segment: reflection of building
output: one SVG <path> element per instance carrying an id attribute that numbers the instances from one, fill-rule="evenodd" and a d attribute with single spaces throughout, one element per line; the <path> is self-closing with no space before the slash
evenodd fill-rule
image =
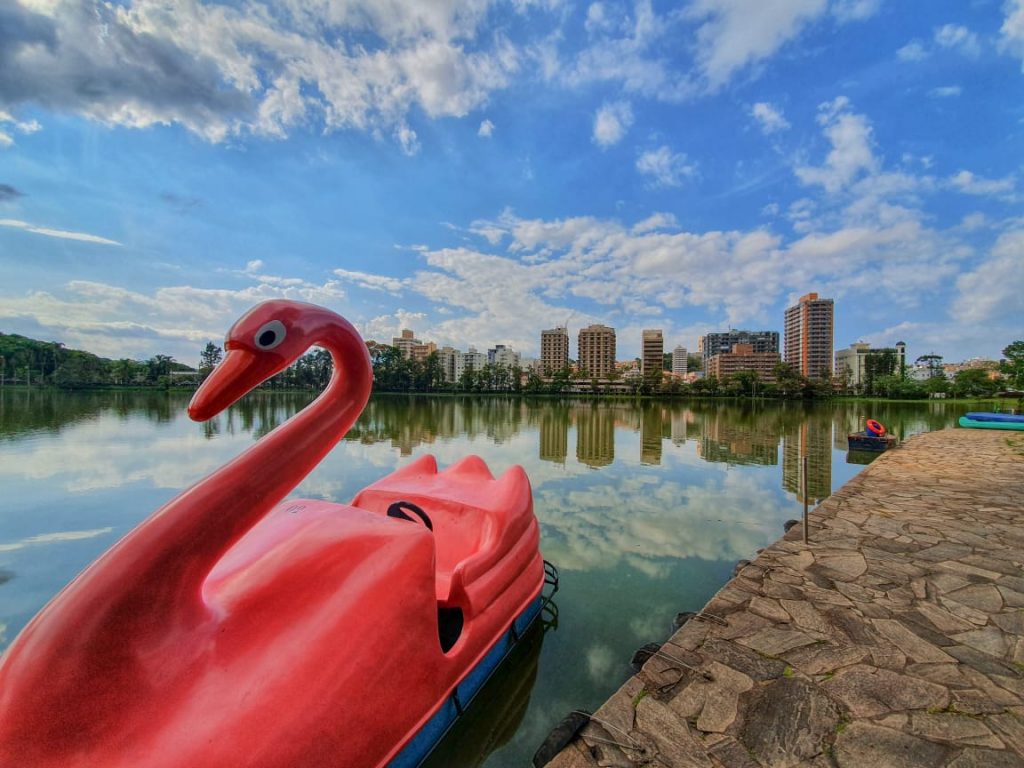
<path id="1" fill-rule="evenodd" d="M 614 459 L 614 422 L 613 413 L 605 407 L 596 406 L 578 409 L 576 413 L 577 441 L 577 460 L 587 466 L 598 467 L 610 465 Z"/>
<path id="2" fill-rule="evenodd" d="M 640 459 L 642 464 L 660 465 L 662 453 L 663 412 L 660 405 L 648 404 L 642 409 L 640 426 L 641 440 L 641 455 Z"/>
<path id="3" fill-rule="evenodd" d="M 707 361 L 705 375 L 709 377 L 714 376 L 720 380 L 735 373 L 744 372 L 752 372 L 757 374 L 759 380 L 765 382 L 775 382 L 774 368 L 781 361 L 778 352 L 756 352 L 751 344 L 734 344 L 730 352 L 716 354 Z"/>
<path id="4" fill-rule="evenodd" d="M 784 326 L 785 342 L 784 360 L 799 373 L 809 378 L 818 378 L 831 372 L 833 360 L 833 337 L 834 303 L 832 299 L 819 299 L 817 293 L 808 293 L 800 298 L 797 304 L 785 310 L 785 322 Z"/>
<path id="5" fill-rule="evenodd" d="M 553 329 L 541 331 L 541 356 L 540 361 L 544 374 L 550 374 L 568 368 L 569 354 L 569 339 L 567 329 L 563 327 L 558 327 Z"/>
<path id="6" fill-rule="evenodd" d="M 756 353 L 779 353 L 779 335 L 777 331 L 763 331 L 731 330 L 727 332 L 711 333 L 699 338 L 699 351 L 702 356 L 706 369 L 708 360 L 715 355 L 731 352 L 734 345 L 739 344 L 750 344 Z"/>
<path id="7" fill-rule="evenodd" d="M 735 464 L 778 465 L 778 434 L 771 426 L 771 422 L 765 421 L 765 426 L 738 424 L 734 412 L 708 414 L 703 423 L 703 431 L 697 447 L 698 455 L 707 461 Z"/>
<path id="8" fill-rule="evenodd" d="M 903 341 L 896 343 L 895 348 L 882 348 L 872 349 L 869 344 L 861 342 L 851 344 L 849 348 L 836 351 L 834 373 L 841 378 L 850 377 L 845 383 L 852 387 L 858 387 L 867 383 L 876 375 L 899 375 L 906 365 L 906 347 Z"/>
<path id="9" fill-rule="evenodd" d="M 597 324 L 581 329 L 578 336 L 578 361 L 579 369 L 590 376 L 600 378 L 607 377 L 615 367 L 616 341 L 615 329 L 607 326 Z"/>
<path id="10" fill-rule="evenodd" d="M 681 376 L 685 376 L 688 371 L 687 351 L 685 347 L 678 346 L 673 350 L 672 361 L 672 373 Z"/>
<path id="11" fill-rule="evenodd" d="M 691 411 L 679 408 L 672 409 L 670 420 L 670 437 L 673 443 L 677 445 L 685 443 L 688 435 L 688 429 L 693 420 L 693 415 Z"/>
<path id="12" fill-rule="evenodd" d="M 807 486 L 809 503 L 817 504 L 831 494 L 832 446 L 832 427 L 831 420 L 824 421 L 807 418 L 796 431 L 783 436 L 783 488 L 795 494 L 798 501 L 803 501 L 800 480 L 801 457 L 808 457 L 808 471 Z"/>
<path id="13" fill-rule="evenodd" d="M 559 407 L 552 409 L 545 409 L 541 417 L 539 429 L 539 459 L 564 464 L 567 456 L 567 447 L 569 420 L 567 410 Z"/>
<path id="14" fill-rule="evenodd" d="M 664 367 L 664 345 L 662 332 L 660 329 L 642 330 L 642 345 L 641 370 L 644 378 L 660 378 Z"/>

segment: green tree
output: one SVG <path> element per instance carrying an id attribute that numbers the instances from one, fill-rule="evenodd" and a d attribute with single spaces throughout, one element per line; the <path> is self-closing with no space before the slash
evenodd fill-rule
<path id="1" fill-rule="evenodd" d="M 200 360 L 199 373 L 205 376 L 221 361 L 223 352 L 220 347 L 209 341 L 200 354 Z"/>
<path id="2" fill-rule="evenodd" d="M 1024 340 L 1018 340 L 1009 344 L 1002 352 L 1005 359 L 1000 366 L 1000 370 L 1005 376 L 1009 386 L 1018 390 L 1024 390 Z"/>
<path id="3" fill-rule="evenodd" d="M 952 386 L 953 391 L 956 396 L 977 397 L 992 396 L 999 388 L 999 383 L 991 378 L 989 369 L 973 368 L 960 371 L 955 375 Z"/>

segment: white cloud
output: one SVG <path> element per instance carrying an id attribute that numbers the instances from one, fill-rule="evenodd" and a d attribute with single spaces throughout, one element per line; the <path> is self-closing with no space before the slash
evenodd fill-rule
<path id="1" fill-rule="evenodd" d="M 401 292 L 404 282 L 400 279 L 363 272 L 340 269 L 336 269 L 332 272 L 341 279 L 354 283 L 363 288 L 378 291 L 384 291 L 396 295 Z"/>
<path id="2" fill-rule="evenodd" d="M 417 108 L 428 118 L 461 117 L 485 103 L 493 91 L 504 88 L 521 67 L 521 54 L 501 33 L 478 38 L 490 1 L 421 3 L 414 0 L 362 0 L 232 4 L 178 3 L 172 10 L 158 0 L 129 0 L 123 4 L 83 4 L 74 0 L 57 0 L 32 9 L 15 3 L 12 22 L 0 35 L 0 48 L 10 52 L 3 65 L 11 70 L 0 86 L 0 103 L 17 104 L 36 102 L 112 124 L 135 127 L 177 123 L 213 142 L 250 133 L 282 138 L 297 127 L 317 120 L 325 130 L 357 130 L 393 137 L 407 154 L 417 151 L 415 131 L 406 123 Z"/>
<path id="3" fill-rule="evenodd" d="M 23 221 L 8 219 L 0 219 L 0 226 L 18 229 L 28 232 L 55 238 L 73 240 L 98 244 L 120 246 L 120 242 L 96 235 L 85 233 L 55 229 L 33 225 Z"/>
<path id="4" fill-rule="evenodd" d="M 678 229 L 679 225 L 675 216 L 670 213 L 656 213 L 634 225 L 630 230 L 632 234 L 640 234 L 661 229 Z"/>
<path id="5" fill-rule="evenodd" d="M 399 144 L 404 154 L 411 156 L 417 154 L 420 148 L 417 133 L 405 124 L 402 124 L 395 129 L 395 137 Z"/>
<path id="6" fill-rule="evenodd" d="M 605 103 L 596 113 L 594 122 L 592 139 L 594 143 L 603 148 L 607 148 L 621 141 L 632 124 L 634 119 L 631 105 L 624 101 Z"/>
<path id="7" fill-rule="evenodd" d="M 861 21 L 871 17 L 877 12 L 881 4 L 881 0 L 833 0 L 831 10 L 833 14 L 840 22 Z"/>
<path id="8" fill-rule="evenodd" d="M 595 18 L 604 19 L 601 23 L 591 23 L 588 28 L 591 39 L 590 45 L 575 55 L 571 64 L 562 70 L 552 50 L 557 41 L 552 40 L 542 46 L 543 54 L 540 58 L 548 79 L 560 74 L 563 82 L 571 88 L 595 82 L 613 82 L 626 93 L 671 102 L 679 102 L 696 94 L 698 90 L 687 72 L 674 70 L 658 45 L 671 40 L 680 19 L 674 14 L 659 16 L 654 12 L 650 0 L 638 0 L 634 5 L 632 18 L 610 19 L 607 5 L 602 4 L 600 11 L 594 10 Z"/>
<path id="9" fill-rule="evenodd" d="M 655 186 L 668 187 L 674 187 L 681 186 L 685 178 L 692 177 L 696 172 L 695 166 L 689 163 L 685 154 L 675 153 L 667 146 L 662 146 L 654 150 L 650 150 L 641 154 L 636 163 L 637 170 L 642 174 L 650 177 Z"/>
<path id="10" fill-rule="evenodd" d="M 1000 28 L 999 49 L 1022 60 L 1022 71 L 1024 71 L 1024 0 L 1010 0 L 1004 4 L 1006 16 Z"/>
<path id="11" fill-rule="evenodd" d="M 758 122 L 761 128 L 762 132 L 768 135 L 786 130 L 790 128 L 790 124 L 785 118 L 781 110 L 766 102 L 759 102 L 754 104 L 751 110 L 751 114 Z"/>
<path id="12" fill-rule="evenodd" d="M 962 25 L 947 24 L 935 30 L 934 39 L 938 46 L 948 49 L 955 50 L 968 57 L 977 57 L 982 51 L 976 34 Z"/>
<path id="13" fill-rule="evenodd" d="M 865 116 L 848 112 L 849 102 L 845 97 L 839 97 L 833 101 L 820 104 L 818 120 L 832 146 L 823 166 L 801 166 L 796 168 L 796 175 L 805 185 L 821 185 L 828 193 L 833 194 L 845 188 L 862 173 L 872 173 L 877 170 L 879 164 L 872 151 L 872 128 Z"/>
<path id="14" fill-rule="evenodd" d="M 478 131 L 478 136 L 485 138 L 490 138 L 493 134 L 495 127 L 494 123 L 488 119 L 484 119 L 480 124 Z"/>
<path id="15" fill-rule="evenodd" d="M 961 96 L 962 88 L 959 86 L 943 86 L 931 89 L 928 93 L 929 96 L 933 98 L 948 98 Z"/>
<path id="16" fill-rule="evenodd" d="M 717 90 L 744 68 L 761 61 L 773 54 L 786 43 L 794 39 L 810 21 L 822 15 L 826 9 L 826 0 L 763 0 L 753 3 L 742 0 L 695 0 L 686 12 L 688 16 L 703 22 L 697 31 L 697 61 L 710 90 Z"/>
<path id="17" fill-rule="evenodd" d="M 1020 333 L 1020 320 L 1024 315 L 1024 278 L 1021 271 L 1021 265 L 1024 261 L 1024 230 L 1016 229 L 1000 235 L 987 258 L 972 271 L 964 274 L 958 279 L 956 285 L 959 295 L 953 304 L 952 315 L 958 322 L 984 328 L 991 332 L 992 327 L 1005 327 L 1010 333 Z"/>
<path id="18" fill-rule="evenodd" d="M 948 179 L 948 183 L 951 187 L 966 194 L 984 196 L 1003 196 L 1013 193 L 1016 183 L 1012 175 L 1002 179 L 987 179 L 977 176 L 968 170 L 962 170 Z"/>
<path id="19" fill-rule="evenodd" d="M 18 120 L 6 111 L 0 110 L 0 147 L 6 148 L 14 145 L 15 141 L 14 137 L 11 133 L 16 133 L 24 135 L 29 135 L 41 130 L 42 126 L 36 120 L 24 121 Z"/>
<path id="20" fill-rule="evenodd" d="M 904 61 L 920 61 L 928 57 L 929 53 L 923 44 L 918 40 L 913 40 L 897 50 L 897 57 Z"/>
<path id="21" fill-rule="evenodd" d="M 614 29 L 615 23 L 607 14 L 605 5 L 601 2 L 593 2 L 588 7 L 584 27 L 588 34 L 593 35 L 599 33 L 608 32 Z"/>
<path id="22" fill-rule="evenodd" d="M 5 327 L 23 327 L 44 338 L 59 339 L 70 346 L 106 356 L 145 359 L 157 353 L 169 353 L 188 359 L 196 354 L 197 344 L 220 337 L 243 312 L 258 302 L 275 298 L 287 298 L 319 304 L 344 311 L 345 293 L 336 281 L 317 284 L 291 277 L 248 274 L 250 284 L 242 288 L 197 288 L 189 286 L 165 286 L 146 293 L 94 281 L 75 280 L 52 292 L 35 291 L 21 296 L 0 296 L 0 317 Z"/>

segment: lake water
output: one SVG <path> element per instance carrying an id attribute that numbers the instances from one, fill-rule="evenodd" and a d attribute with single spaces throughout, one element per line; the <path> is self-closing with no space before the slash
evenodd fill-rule
<path id="1" fill-rule="evenodd" d="M 445 467 L 469 453 L 480 454 L 497 474 L 514 464 L 523 464 L 533 484 L 543 555 L 561 571 L 556 624 L 530 635 L 433 761 L 434 766 L 524 767 L 552 727 L 573 708 L 595 709 L 630 675 L 630 656 L 642 644 L 667 638 L 676 613 L 697 610 L 729 579 L 735 564 L 780 537 L 785 520 L 799 518 L 804 504 L 798 488 L 801 456 L 808 456 L 808 488 L 812 503 L 828 496 L 864 467 L 848 461 L 844 436 L 872 416 L 900 438 L 953 425 L 967 407 L 943 404 L 839 404 L 567 401 L 484 398 L 422 398 L 388 396 L 373 399 L 353 430 L 292 495 L 348 502 L 361 487 L 427 452 Z M 187 394 L 113 392 L 73 394 L 6 389 L 0 396 L 0 645 L 4 649 L 29 619 L 65 584 L 146 515 L 301 409 L 313 395 L 255 394 L 207 424 L 192 423 L 185 414 Z"/>

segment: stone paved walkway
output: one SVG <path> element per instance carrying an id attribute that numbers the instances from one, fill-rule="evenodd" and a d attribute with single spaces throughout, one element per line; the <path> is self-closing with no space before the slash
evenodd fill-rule
<path id="1" fill-rule="evenodd" d="M 548 765 L 553 768 L 657 766 L 715 768 L 826 768 L 1024 768 L 1024 435 L 1002 431 L 955 429 L 916 436 L 880 458 L 811 513 L 810 545 L 804 546 L 799 525 L 743 569 L 705 606 L 706 619 L 691 619 L 595 714 L 596 718 Z"/>

